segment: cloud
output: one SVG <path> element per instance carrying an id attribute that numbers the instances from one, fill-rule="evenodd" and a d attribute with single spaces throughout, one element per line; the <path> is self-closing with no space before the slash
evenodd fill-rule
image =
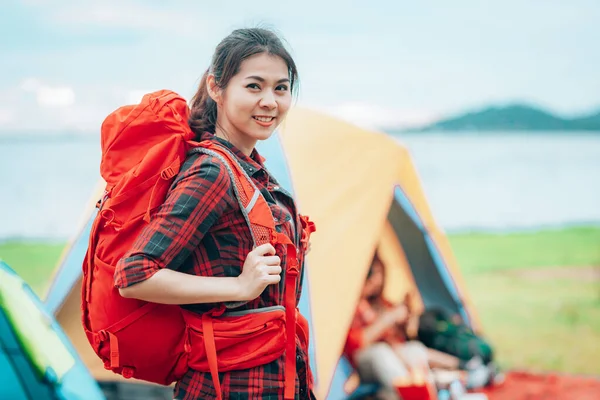
<path id="1" fill-rule="evenodd" d="M 105 117 L 117 108 L 127 104 L 138 103 L 144 94 L 149 93 L 158 89 L 140 89 L 129 87 L 125 85 L 102 85 L 94 83 L 74 86 L 65 83 L 57 84 L 50 84 L 37 77 L 28 77 L 16 85 L 0 91 L 0 135 L 4 131 L 27 131 L 62 132 L 97 133 Z M 36 118 L 24 118 L 33 114 Z"/>
<path id="2" fill-rule="evenodd" d="M 13 110 L 7 109 L 0 109 L 0 125 L 7 125 L 14 121 L 15 112 Z"/>
<path id="3" fill-rule="evenodd" d="M 27 78 L 21 83 L 20 88 L 28 92 L 36 92 L 41 85 L 39 81 L 37 79 L 33 78 Z"/>
<path id="4" fill-rule="evenodd" d="M 176 34 L 189 35 L 205 32 L 210 29 L 207 25 L 208 21 L 204 21 L 199 13 L 190 13 L 172 8 L 152 7 L 144 3 L 130 2 L 118 2 L 102 1 L 104 2 L 85 3 L 75 2 L 54 12 L 53 19 L 56 23 L 78 26 L 87 26 L 94 25 L 105 28 L 122 28 L 130 30 L 141 30 L 166 32 L 170 35 Z"/>
<path id="5" fill-rule="evenodd" d="M 426 124 L 435 120 L 436 115 L 430 111 L 426 110 L 384 107 L 360 102 L 348 102 L 334 106 L 325 108 L 326 112 L 339 118 L 365 128 L 375 129 L 396 128 L 402 127 L 402 128 L 418 126 Z"/>
<path id="6" fill-rule="evenodd" d="M 73 105 L 75 102 L 75 94 L 72 88 L 68 87 L 58 87 L 54 88 L 45 86 L 42 86 L 37 92 L 37 100 L 39 105 L 47 107 L 65 107 Z"/>
<path id="7" fill-rule="evenodd" d="M 70 86 L 59 86 L 53 87 L 42 83 L 35 78 L 27 78 L 22 82 L 20 86 L 24 91 L 35 93 L 38 105 L 51 108 L 62 107 L 67 107 L 73 105 L 75 102 L 75 92 Z"/>
<path id="8" fill-rule="evenodd" d="M 57 118 L 61 128 L 66 130 L 93 133 L 99 132 L 100 127 L 107 113 L 99 107 L 92 104 L 87 104 L 83 105 L 77 104 L 63 109 L 62 108 Z"/>

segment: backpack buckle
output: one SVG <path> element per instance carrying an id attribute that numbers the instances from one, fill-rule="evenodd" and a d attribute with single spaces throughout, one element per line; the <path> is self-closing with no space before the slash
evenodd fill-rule
<path id="1" fill-rule="evenodd" d="M 160 174 L 161 178 L 164 180 L 168 180 L 175 176 L 176 175 L 176 171 L 170 166 L 168 166 L 168 167 L 162 170 Z"/>

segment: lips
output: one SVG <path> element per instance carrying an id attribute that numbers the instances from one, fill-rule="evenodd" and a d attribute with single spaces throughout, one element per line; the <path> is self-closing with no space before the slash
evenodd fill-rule
<path id="1" fill-rule="evenodd" d="M 268 116 L 253 116 L 253 118 L 259 121 L 264 122 L 270 122 L 276 117 Z"/>
<path id="2" fill-rule="evenodd" d="M 256 123 L 264 127 L 268 127 L 272 125 L 277 117 L 271 116 L 253 116 L 252 118 L 254 119 Z"/>

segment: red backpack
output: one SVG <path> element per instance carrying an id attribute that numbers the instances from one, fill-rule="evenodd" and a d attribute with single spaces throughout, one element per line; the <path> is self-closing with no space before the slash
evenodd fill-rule
<path id="1" fill-rule="evenodd" d="M 285 354 L 285 398 L 294 398 L 295 380 L 295 335 L 299 337 L 304 348 L 308 349 L 308 323 L 296 310 L 296 286 L 299 270 L 297 249 L 287 236 L 276 232 L 270 208 L 256 187 L 227 148 L 211 141 L 197 143 L 187 123 L 189 111 L 186 101 L 174 92 L 164 90 L 145 95 L 140 104 L 121 107 L 106 118 L 101 129 L 102 145 L 101 174 L 107 184 L 103 198 L 98 202 L 99 211 L 92 226 L 86 257 L 83 263 L 82 320 L 86 335 L 94 351 L 102 359 L 105 368 L 123 376 L 167 385 L 181 378 L 189 368 L 211 373 L 219 400 L 222 396 L 217 372 L 250 368 L 270 362 Z M 285 247 L 289 260 L 285 273 L 284 305 L 248 312 L 227 312 L 223 305 L 201 315 L 185 311 L 178 306 L 153 303 L 121 297 L 114 285 L 115 266 L 129 249 L 160 206 L 189 151 L 214 155 L 227 167 L 236 187 L 235 191 L 241 210 L 245 213 L 256 246 L 267 242 Z M 301 252 L 305 251 L 314 224 L 301 215 L 303 230 Z"/>

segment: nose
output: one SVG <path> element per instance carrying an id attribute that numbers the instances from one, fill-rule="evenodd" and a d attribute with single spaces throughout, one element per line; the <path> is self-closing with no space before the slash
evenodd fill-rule
<path id="1" fill-rule="evenodd" d="M 272 110 L 276 108 L 277 107 L 277 103 L 274 94 L 269 90 L 270 91 L 265 91 L 259 103 L 260 107 L 265 109 Z"/>

